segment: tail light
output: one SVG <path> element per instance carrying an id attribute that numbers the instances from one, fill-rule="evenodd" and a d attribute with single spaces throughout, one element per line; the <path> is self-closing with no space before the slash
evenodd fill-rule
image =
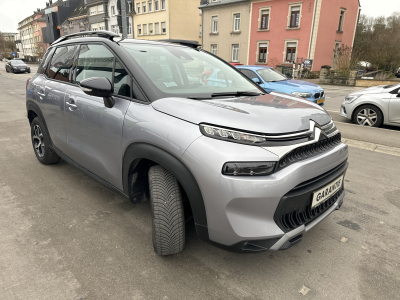
<path id="1" fill-rule="evenodd" d="M 26 89 L 27 89 L 29 82 L 31 78 L 29 78 L 26 82 Z"/>

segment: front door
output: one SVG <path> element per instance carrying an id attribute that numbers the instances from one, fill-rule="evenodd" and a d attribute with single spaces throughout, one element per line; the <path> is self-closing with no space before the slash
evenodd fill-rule
<path id="1" fill-rule="evenodd" d="M 77 84 L 69 86 L 66 92 L 66 116 L 68 149 L 65 154 L 87 170 L 122 190 L 122 131 L 125 114 L 130 103 L 131 89 L 131 78 L 120 63 L 116 61 L 114 56 L 104 45 L 96 44 L 87 44 L 80 47 L 74 82 Z M 80 81 L 93 77 L 105 77 L 113 84 L 115 105 L 111 108 L 105 107 L 103 98 L 86 95 L 79 86 Z M 115 72 L 113 77 L 114 65 Z"/>

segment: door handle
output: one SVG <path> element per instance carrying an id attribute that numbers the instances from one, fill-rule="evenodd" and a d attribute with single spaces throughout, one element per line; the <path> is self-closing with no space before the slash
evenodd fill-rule
<path id="1" fill-rule="evenodd" d="M 72 102 L 66 102 L 66 105 L 70 107 L 69 108 L 72 112 L 72 110 L 77 108 L 77 106 L 75 105 L 73 100 L 70 101 Z"/>

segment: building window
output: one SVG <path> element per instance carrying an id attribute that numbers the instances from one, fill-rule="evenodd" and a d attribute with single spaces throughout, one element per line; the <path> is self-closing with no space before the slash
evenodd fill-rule
<path id="1" fill-rule="evenodd" d="M 297 43 L 293 42 L 289 42 L 291 43 L 287 43 L 286 56 L 286 62 L 295 63 L 297 46 Z"/>
<path id="2" fill-rule="evenodd" d="M 160 28 L 159 23 L 155 23 L 155 34 L 160 34 Z"/>
<path id="3" fill-rule="evenodd" d="M 113 15 L 114 17 L 115 13 L 115 6 L 111 6 L 111 15 Z"/>
<path id="4" fill-rule="evenodd" d="M 212 33 L 218 33 L 218 16 L 213 16 L 212 19 Z"/>
<path id="5" fill-rule="evenodd" d="M 128 4 L 128 8 L 129 12 L 132 12 L 132 4 L 130 1 Z"/>
<path id="6" fill-rule="evenodd" d="M 91 31 L 97 31 L 98 29 L 97 25 L 98 26 L 97 22 L 96 24 L 91 24 Z"/>
<path id="7" fill-rule="evenodd" d="M 143 35 L 147 35 L 147 24 L 143 24 Z"/>
<path id="8" fill-rule="evenodd" d="M 262 10 L 261 12 L 261 16 L 260 29 L 268 29 L 269 27 L 269 19 L 270 11 L 268 10 Z"/>
<path id="9" fill-rule="evenodd" d="M 211 46 L 211 53 L 215 55 L 217 55 L 217 46 L 218 45 L 214 44 L 212 45 Z"/>
<path id="10" fill-rule="evenodd" d="M 97 9 L 97 13 L 99 14 L 104 13 L 104 10 L 103 5 L 98 5 Z"/>
<path id="11" fill-rule="evenodd" d="M 233 44 L 232 47 L 232 62 L 238 62 L 239 60 L 239 44 Z"/>
<path id="12" fill-rule="evenodd" d="M 158 11 L 159 9 L 159 0 L 154 0 L 155 7 L 155 11 Z"/>
<path id="13" fill-rule="evenodd" d="M 137 3 L 137 14 L 140 14 L 141 8 L 140 3 Z"/>
<path id="14" fill-rule="evenodd" d="M 240 14 L 234 14 L 234 31 L 240 31 Z"/>
<path id="15" fill-rule="evenodd" d="M 261 63 L 265 63 L 267 62 L 268 44 L 266 43 L 260 43 L 259 46 L 258 62 Z"/>
<path id="16" fill-rule="evenodd" d="M 149 25 L 149 33 L 150 35 L 154 34 L 153 27 L 153 23 L 152 23 L 150 24 Z"/>
<path id="17" fill-rule="evenodd" d="M 131 35 L 132 35 L 132 25 L 133 24 L 129 23 L 128 30 L 128 34 Z"/>
<path id="18" fill-rule="evenodd" d="M 144 13 L 146 13 L 146 2 L 142 2 L 143 12 Z"/>
<path id="19" fill-rule="evenodd" d="M 94 15 L 97 14 L 96 6 L 92 7 L 89 8 L 90 15 Z"/>
<path id="20" fill-rule="evenodd" d="M 338 32 L 343 32 L 344 19 L 345 15 L 345 10 L 343 9 L 341 9 L 340 14 L 338 28 Z"/>
<path id="21" fill-rule="evenodd" d="M 161 0 L 161 9 L 164 10 L 165 10 L 165 0 Z"/>
<path id="22" fill-rule="evenodd" d="M 142 35 L 142 32 L 141 25 L 137 25 L 138 33 L 138 35 Z"/>
<path id="23" fill-rule="evenodd" d="M 112 32 L 113 32 L 117 34 L 119 34 L 119 30 L 118 25 L 113 25 L 111 26 Z"/>
<path id="24" fill-rule="evenodd" d="M 148 8 L 149 12 L 152 12 L 152 0 L 150 1 L 148 1 Z"/>
<path id="25" fill-rule="evenodd" d="M 161 22 L 161 26 L 162 34 L 166 34 L 166 22 Z"/>
<path id="26" fill-rule="evenodd" d="M 105 23 L 99 23 L 99 27 L 98 25 L 99 30 L 105 30 Z"/>
<path id="27" fill-rule="evenodd" d="M 295 28 L 299 27 L 300 19 L 300 6 L 295 6 L 291 7 L 290 19 L 290 23 L 289 27 L 291 28 Z"/>

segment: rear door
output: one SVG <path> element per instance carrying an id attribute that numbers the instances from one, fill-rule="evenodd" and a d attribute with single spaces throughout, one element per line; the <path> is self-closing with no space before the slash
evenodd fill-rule
<path id="1" fill-rule="evenodd" d="M 87 170 L 122 190 L 122 131 L 125 114 L 130 103 L 132 86 L 131 78 L 121 63 L 107 47 L 101 44 L 82 44 L 80 48 L 73 83 L 66 92 L 66 118 L 68 134 L 67 138 L 68 148 L 65 154 Z M 81 89 L 79 83 L 83 80 L 94 77 L 105 77 L 113 84 L 114 92 L 113 98 L 116 104 L 111 108 L 105 107 L 103 98 L 87 95 Z"/>
<path id="2" fill-rule="evenodd" d="M 75 47 L 73 44 L 68 46 L 60 46 L 55 49 L 48 59 L 49 63 L 47 67 L 41 75 L 35 81 L 35 89 L 38 103 L 41 109 L 46 122 L 49 133 L 54 144 L 59 150 L 64 151 L 66 150 L 67 146 L 66 140 L 67 132 L 64 113 L 65 109 L 65 92 L 68 86 L 70 70 L 71 69 L 74 55 Z"/>

